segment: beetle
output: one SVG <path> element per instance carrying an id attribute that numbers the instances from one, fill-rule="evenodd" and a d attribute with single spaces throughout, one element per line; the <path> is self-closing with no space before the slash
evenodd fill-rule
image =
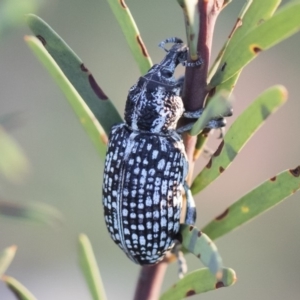
<path id="1" fill-rule="evenodd" d="M 105 163 L 103 186 L 103 197 L 104 215 L 107 228 L 113 240 L 133 262 L 143 265 L 150 265 L 161 261 L 169 250 L 173 248 L 180 229 L 180 219 L 183 203 L 183 193 L 187 197 L 186 206 L 185 224 L 194 225 L 196 218 L 196 210 L 194 201 L 185 179 L 188 173 L 188 163 L 182 138 L 180 134 L 191 128 L 191 124 L 182 128 L 176 129 L 178 121 L 181 117 L 196 118 L 200 116 L 203 110 L 195 112 L 185 112 L 181 96 L 182 82 L 177 81 L 173 76 L 178 63 L 188 67 L 200 67 L 202 63 L 201 59 L 191 63 L 187 62 L 188 49 L 179 38 L 168 38 L 158 45 L 168 53 L 159 64 L 156 64 L 130 88 L 126 102 L 124 123 L 113 126 L 110 134 Z M 224 118 L 213 119 L 207 124 L 207 128 L 219 128 L 225 125 Z M 175 43 L 168 51 L 163 47 L 167 43 Z"/>

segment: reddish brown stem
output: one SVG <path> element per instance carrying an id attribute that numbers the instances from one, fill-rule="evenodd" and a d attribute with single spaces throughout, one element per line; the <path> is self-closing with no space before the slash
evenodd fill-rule
<path id="1" fill-rule="evenodd" d="M 228 0 L 198 0 L 198 10 L 200 18 L 199 26 L 200 26 L 197 49 L 199 55 L 203 61 L 201 68 L 186 68 L 185 81 L 185 90 L 183 100 L 187 111 L 194 111 L 203 107 L 205 99 L 207 95 L 207 75 L 211 50 L 212 38 L 216 19 L 218 14 L 221 10 Z M 134 300 L 155 300 L 159 298 L 160 289 L 168 263 L 165 259 L 164 261 L 153 266 L 143 266 L 141 269 L 135 293 Z M 184 140 L 188 157 L 190 168 L 190 172 L 193 168 L 193 155 L 196 141 L 196 137 L 192 137 L 187 134 L 184 136 Z"/>
<path id="2" fill-rule="evenodd" d="M 164 261 L 152 266 L 143 266 L 141 269 L 137 284 L 135 293 L 134 300 L 157 300 L 159 297 L 161 287 L 165 273 L 167 268 L 168 262 Z"/>
<path id="3" fill-rule="evenodd" d="M 185 81 L 185 85 L 183 99 L 185 105 L 186 111 L 194 111 L 203 108 L 205 99 L 207 95 L 207 76 L 210 59 L 212 40 L 216 18 L 223 7 L 228 1 L 222 0 L 199 0 L 197 6 L 200 20 L 199 25 L 199 31 L 197 47 L 198 55 L 202 58 L 203 62 L 202 66 L 199 68 L 186 68 Z"/>
<path id="4" fill-rule="evenodd" d="M 207 86 L 207 77 L 210 60 L 212 40 L 216 19 L 219 13 L 227 1 L 221 0 L 199 0 L 197 6 L 200 20 L 199 25 L 199 31 L 197 47 L 198 55 L 202 58 L 203 62 L 202 66 L 199 68 L 186 68 L 185 81 L 183 100 L 187 111 L 193 111 L 198 110 L 204 107 L 204 103 L 208 93 Z M 190 181 L 192 176 L 194 161 L 193 159 L 194 155 L 194 147 L 196 143 L 196 137 L 191 137 L 187 132 L 184 139 L 190 168 L 188 181 Z"/>

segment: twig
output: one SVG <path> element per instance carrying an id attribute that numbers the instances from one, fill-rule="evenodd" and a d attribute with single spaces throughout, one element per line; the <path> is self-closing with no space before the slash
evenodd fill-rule
<path id="1" fill-rule="evenodd" d="M 158 300 L 160 291 L 163 280 L 168 264 L 165 260 L 153 266 L 143 266 L 141 269 L 137 284 L 135 293 L 134 300 Z"/>
<path id="2" fill-rule="evenodd" d="M 202 58 L 203 62 L 202 66 L 199 68 L 186 68 L 185 79 L 185 83 L 183 99 L 186 111 L 194 111 L 203 108 L 208 93 L 207 84 L 207 78 L 211 52 L 212 41 L 215 24 L 217 18 L 222 9 L 228 4 L 228 0 L 199 0 L 197 6 L 199 18 L 199 29 L 197 49 L 198 55 Z M 189 163 L 189 175 L 187 179 L 188 183 L 191 183 L 194 165 L 194 151 L 197 138 L 193 137 L 187 133 L 183 136 Z"/>
<path id="3" fill-rule="evenodd" d="M 222 9 L 227 3 L 229 1 L 223 0 L 199 0 L 197 6 L 199 16 L 200 20 L 199 25 L 198 43 L 197 45 L 198 55 L 202 58 L 203 62 L 202 66 L 199 68 L 186 68 L 183 100 L 187 111 L 194 111 L 203 108 L 205 99 L 207 95 L 207 76 L 210 59 L 212 40 L 216 18 Z"/>

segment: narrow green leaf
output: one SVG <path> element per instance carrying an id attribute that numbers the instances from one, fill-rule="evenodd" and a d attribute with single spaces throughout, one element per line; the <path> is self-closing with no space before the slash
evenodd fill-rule
<path id="1" fill-rule="evenodd" d="M 211 273 L 215 275 L 216 278 L 222 278 L 222 267 L 223 269 L 222 259 L 218 251 L 216 246 L 207 235 L 199 231 L 196 227 L 184 224 L 181 224 L 180 229 L 180 241 L 183 247 L 191 253 L 195 255 L 199 259 L 200 259 L 204 266 L 208 267 Z"/>
<path id="2" fill-rule="evenodd" d="M 8 276 L 3 276 L 2 279 L 6 284 L 8 287 L 14 294 L 18 300 L 36 300 L 36 299 L 29 290 L 25 287 L 18 281 L 12 277 Z"/>
<path id="3" fill-rule="evenodd" d="M 241 28 L 245 29 L 246 27 L 244 23 L 244 16 L 249 8 L 249 7 L 253 1 L 254 0 L 247 0 L 238 16 L 237 20 L 234 26 L 230 35 L 229 35 L 227 40 L 221 49 L 209 72 L 208 79 L 207 81 L 210 81 L 213 74 L 216 72 L 217 68 L 220 64 L 220 62 L 225 52 L 230 44 L 232 44 L 231 41 L 234 35 L 235 37 L 236 33 L 236 32 L 240 30 L 242 23 L 243 25 L 243 27 Z"/>
<path id="4" fill-rule="evenodd" d="M 234 49 L 238 45 L 240 40 L 246 36 L 249 32 L 272 17 L 279 5 L 282 0 L 263 0 L 265 1 L 257 0 L 248 0 L 245 4 L 237 20 L 232 32 L 229 37 L 229 40 L 226 48 L 226 52 L 230 53 L 232 49 Z"/>
<path id="5" fill-rule="evenodd" d="M 212 88 L 227 80 L 235 74 L 257 56 L 261 51 L 266 50 L 299 31 L 300 25 L 300 1 L 293 1 L 284 6 L 275 13 L 274 16 L 269 19 L 252 30 L 245 36 L 239 40 L 235 47 L 229 52 L 224 55 L 221 63 L 211 81 L 208 87 Z"/>
<path id="6" fill-rule="evenodd" d="M 274 86 L 264 92 L 240 115 L 229 129 L 224 139 L 206 166 L 196 177 L 191 187 L 192 194 L 195 194 L 201 191 L 220 175 L 231 163 L 241 149 L 259 128 L 267 118 L 269 116 L 276 111 L 276 109 L 282 105 L 287 100 L 287 90 L 282 86 Z"/>
<path id="7" fill-rule="evenodd" d="M 118 1 L 114 0 L 107 0 L 122 30 L 128 44 L 135 60 L 136 60 L 142 75 L 146 74 L 151 67 L 152 63 L 151 59 L 140 35 L 139 31 L 135 22 L 128 7 L 125 2 L 125 0 Z"/>
<path id="8" fill-rule="evenodd" d="M 300 165 L 294 169 L 287 170 L 271 178 L 256 188 L 251 191 L 236 202 L 215 219 L 203 228 L 203 231 L 209 235 L 213 239 L 219 238 L 241 225 L 251 220 L 279 203 L 299 190 L 300 186 Z"/>
<path id="9" fill-rule="evenodd" d="M 2 0 L 0 4 L 0 40 L 4 36 L 13 28 L 23 23 L 24 14 L 31 12 L 36 11 L 40 5 L 45 1 L 41 0 Z"/>
<path id="10" fill-rule="evenodd" d="M 105 300 L 106 298 L 105 292 L 101 278 L 101 276 L 97 264 L 93 251 L 91 244 L 87 236 L 82 233 L 79 237 L 79 255 L 80 265 L 91 293 L 94 300 Z"/>
<path id="11" fill-rule="evenodd" d="M 227 91 L 230 96 L 237 82 L 242 71 L 241 69 L 240 71 L 239 71 L 227 80 L 226 81 L 219 84 L 216 88 L 216 92 L 221 91 Z"/>
<path id="12" fill-rule="evenodd" d="M 197 137 L 197 141 L 195 147 L 195 149 L 193 155 L 193 160 L 196 161 L 205 150 L 205 146 L 207 142 L 209 136 L 207 132 L 207 130 L 203 130 Z"/>
<path id="13" fill-rule="evenodd" d="M 226 6 L 232 2 L 232 0 L 224 0 L 222 5 L 222 9 L 225 9 L 223 8 L 228 7 Z"/>
<path id="14" fill-rule="evenodd" d="M 223 275 L 222 279 L 218 281 L 211 273 L 208 268 L 203 268 L 190 273 L 180 280 L 162 295 L 159 299 L 162 300 L 179 300 L 187 298 L 187 297 L 206 292 L 220 288 L 229 286 L 233 285 L 236 281 L 236 275 L 234 270 L 227 268 L 223 268 Z"/>
<path id="15" fill-rule="evenodd" d="M 5 273 L 15 256 L 16 250 L 17 250 L 17 246 L 14 245 L 7 248 L 2 251 L 1 250 L 0 257 L 0 279 L 4 273 Z"/>
<path id="16" fill-rule="evenodd" d="M 16 142 L 6 133 L 4 129 L 0 125 L 0 173 L 10 180 L 14 182 L 20 182 L 23 178 L 29 171 L 29 164 L 27 159 L 22 150 Z"/>
<path id="17" fill-rule="evenodd" d="M 190 135 L 194 136 L 199 134 L 205 127 L 209 121 L 218 117 L 224 116 L 228 114 L 230 112 L 232 105 L 231 107 L 231 102 L 228 98 L 228 93 L 225 91 L 220 91 L 212 97 L 206 107 L 202 114 L 193 126 L 190 132 Z"/>
<path id="18" fill-rule="evenodd" d="M 42 63 L 58 85 L 61 89 L 64 94 L 75 112 L 79 118 L 82 125 L 85 129 L 92 140 L 101 158 L 105 159 L 106 149 L 106 136 L 101 127 L 90 110 L 74 87 L 73 86 L 56 63 L 52 57 L 46 50 L 40 41 L 40 40 L 35 37 L 31 36 L 26 36 L 25 40 L 33 52 L 36 56 Z"/>
<path id="19" fill-rule="evenodd" d="M 211 75 L 215 73 L 217 66 L 225 64 L 224 57 L 226 58 L 227 54 L 238 45 L 240 40 L 249 32 L 270 18 L 271 18 L 274 13 L 282 0 L 267 0 L 263 1 L 259 0 L 248 0 L 245 4 L 228 39 L 220 52 L 216 61 L 210 72 L 210 75 L 208 81 L 210 81 Z M 217 86 L 217 90 L 225 90 L 231 93 L 236 83 L 242 70 L 240 70 L 234 75 L 230 78 Z"/>
<path id="20" fill-rule="evenodd" d="M 117 123 L 121 123 L 122 119 L 114 106 L 97 83 L 89 70 L 85 66 L 82 61 L 65 42 L 49 25 L 40 18 L 32 14 L 26 16 L 27 24 L 35 35 L 40 39 L 46 49 L 50 54 L 65 75 L 86 103 L 107 134 L 108 135 L 112 126 Z"/>
<path id="21" fill-rule="evenodd" d="M 35 222 L 41 224 L 53 226 L 57 226 L 62 224 L 63 220 L 62 214 L 56 209 L 51 206 L 41 203 L 19 203 L 0 200 L 0 217 L 8 217 L 23 220 Z"/>
<path id="22" fill-rule="evenodd" d="M 199 21 L 197 17 L 196 6 L 198 1 L 196 0 L 177 0 L 177 1 L 182 8 L 183 10 L 185 21 L 186 34 L 187 38 L 187 42 L 191 59 L 196 61 L 198 59 L 197 46 L 198 29 L 198 25 Z"/>

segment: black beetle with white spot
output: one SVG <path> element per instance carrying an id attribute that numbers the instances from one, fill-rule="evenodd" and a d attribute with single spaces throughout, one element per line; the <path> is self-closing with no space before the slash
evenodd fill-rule
<path id="1" fill-rule="evenodd" d="M 199 117 L 203 110 L 191 113 L 185 112 L 181 96 L 182 82 L 178 82 L 173 76 L 176 66 L 181 63 L 188 67 L 201 67 L 201 60 L 191 63 L 187 62 L 188 49 L 179 38 L 170 38 L 160 43 L 161 47 L 170 42 L 175 44 L 167 52 L 161 63 L 155 65 L 130 88 L 125 109 L 125 122 L 114 126 L 111 130 L 105 164 L 103 187 L 103 201 L 106 226 L 113 240 L 126 254 L 133 261 L 141 265 L 157 263 L 163 259 L 167 251 L 173 248 L 180 228 L 180 218 L 184 192 L 187 198 L 185 224 L 194 225 L 196 217 L 196 211 L 195 204 L 185 180 L 188 172 L 188 165 L 184 145 L 180 134 L 184 131 L 190 129 L 192 124 L 176 130 L 178 120 L 182 117 L 193 118 Z M 224 118 L 212 120 L 207 124 L 207 128 L 218 128 L 225 125 Z"/>

